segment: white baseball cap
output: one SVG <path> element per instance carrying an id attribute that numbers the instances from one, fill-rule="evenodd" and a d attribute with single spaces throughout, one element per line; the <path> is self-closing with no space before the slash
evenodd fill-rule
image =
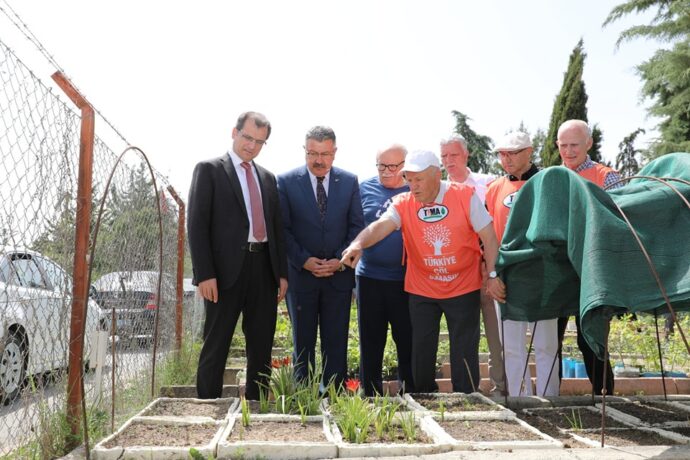
<path id="1" fill-rule="evenodd" d="M 524 149 L 528 147 L 532 147 L 532 143 L 530 139 L 528 134 L 523 132 L 515 131 L 507 134 L 499 141 L 495 147 L 495 151 L 516 151 Z"/>
<path id="2" fill-rule="evenodd" d="M 403 172 L 421 172 L 432 166 L 440 169 L 440 162 L 436 154 L 431 151 L 423 150 L 415 150 L 408 154 L 405 159 L 405 163 L 402 169 Z"/>

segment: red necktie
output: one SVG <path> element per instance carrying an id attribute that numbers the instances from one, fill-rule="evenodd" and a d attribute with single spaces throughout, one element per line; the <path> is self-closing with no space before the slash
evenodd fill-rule
<path id="1" fill-rule="evenodd" d="M 262 203 L 258 187 L 251 169 L 251 164 L 242 161 L 241 165 L 245 169 L 247 185 L 249 190 L 251 211 L 252 219 L 253 235 L 259 243 L 266 238 L 266 231 Z"/>

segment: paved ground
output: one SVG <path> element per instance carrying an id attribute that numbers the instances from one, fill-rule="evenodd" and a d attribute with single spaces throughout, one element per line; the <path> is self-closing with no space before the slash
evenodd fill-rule
<path id="1" fill-rule="evenodd" d="M 416 460 L 420 459 L 433 460 L 573 460 L 621 460 L 660 459 L 686 460 L 690 459 L 690 446 L 671 447 L 655 446 L 647 447 L 571 449 L 523 449 L 510 452 L 492 451 L 457 451 L 441 454 L 418 456 L 384 457 L 378 457 L 379 460 Z M 79 449 L 69 455 L 61 458 L 65 460 L 81 460 L 86 458 L 83 449 Z"/>

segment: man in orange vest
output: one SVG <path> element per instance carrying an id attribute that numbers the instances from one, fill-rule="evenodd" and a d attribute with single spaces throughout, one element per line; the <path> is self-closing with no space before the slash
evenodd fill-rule
<path id="1" fill-rule="evenodd" d="M 557 143 L 560 155 L 563 161 L 563 165 L 577 173 L 584 178 L 603 188 L 608 188 L 624 185 L 619 182 L 621 178 L 620 174 L 611 168 L 591 160 L 588 153 L 593 143 L 591 132 L 587 123 L 581 120 L 572 119 L 566 121 L 559 127 Z M 576 314 L 577 336 L 578 347 L 582 353 L 588 376 L 593 385 L 596 394 L 601 394 L 604 383 L 604 369 L 606 365 L 606 388 L 608 396 L 613 394 L 614 382 L 610 361 L 605 362 L 597 358 L 593 351 L 589 346 L 580 331 L 580 317 Z M 561 348 L 564 334 L 569 318 L 564 317 L 559 319 L 559 351 Z"/>
<path id="2" fill-rule="evenodd" d="M 538 396 L 557 396 L 559 392 L 559 381 L 556 372 L 552 372 L 552 367 L 558 352 L 557 318 L 534 322 L 518 321 L 506 319 L 502 321 L 501 333 L 505 354 L 504 359 L 508 392 L 510 396 L 532 396 L 531 373 L 527 364 L 528 356 L 526 331 L 531 331 L 536 364 L 536 388 Z M 526 181 L 539 172 L 531 160 L 533 150 L 531 141 L 528 135 L 522 132 L 513 132 L 506 135 L 496 146 L 502 166 L 507 174 L 491 183 L 486 194 L 486 206 L 493 219 L 493 224 L 498 240 L 501 241 L 515 197 Z"/>
<path id="3" fill-rule="evenodd" d="M 448 175 L 449 180 L 474 187 L 475 192 L 482 202 L 485 202 L 486 191 L 490 183 L 496 179 L 496 175 L 480 173 L 472 171 L 467 167 L 468 159 L 470 154 L 465 138 L 459 134 L 454 134 L 448 138 L 441 141 L 441 162 Z M 489 357 L 488 361 L 489 375 L 492 386 L 490 392 L 494 395 L 504 395 L 506 390 L 505 386 L 504 369 L 501 341 L 499 334 L 498 321 L 493 299 L 486 292 L 485 285 L 488 278 L 484 264 L 482 264 L 483 289 L 480 290 L 480 304 L 485 334 L 489 350 Z"/>
<path id="4" fill-rule="evenodd" d="M 480 308 L 478 295 L 482 284 L 480 265 L 482 256 L 479 246 L 479 238 L 483 241 L 486 267 L 489 272 L 487 288 L 491 296 L 500 301 L 505 300 L 505 285 L 496 277 L 495 267 L 498 245 L 490 217 L 472 187 L 442 180 L 439 158 L 431 151 L 415 151 L 408 155 L 402 171 L 411 191 L 394 196 L 393 203 L 379 219 L 366 227 L 342 253 L 341 263 L 354 268 L 362 254 L 362 250 L 375 244 L 397 229 L 402 230 L 407 266 L 405 277 L 405 289 L 409 294 L 409 307 L 412 326 L 412 372 L 416 392 L 438 391 L 435 377 L 440 318 L 444 313 L 448 324 L 450 344 L 451 378 L 453 391 L 469 393 L 478 390 L 480 381 L 478 357 Z"/>

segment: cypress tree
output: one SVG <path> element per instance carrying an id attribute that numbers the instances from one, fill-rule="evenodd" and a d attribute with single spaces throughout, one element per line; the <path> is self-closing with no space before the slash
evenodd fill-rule
<path id="1" fill-rule="evenodd" d="M 584 61 L 586 57 L 582 38 L 570 54 L 568 67 L 564 75 L 562 87 L 555 100 L 545 141 L 541 154 L 542 166 L 545 167 L 560 164 L 560 156 L 556 145 L 558 128 L 565 121 L 571 119 L 578 119 L 588 122 L 586 103 L 588 99 L 583 78 Z M 590 154 L 595 161 L 601 157 L 599 150 L 603 135 L 598 126 L 593 131 L 594 142 Z"/>
<path id="2" fill-rule="evenodd" d="M 455 119 L 454 133 L 462 135 L 466 141 L 468 150 L 470 154 L 468 158 L 468 168 L 474 172 L 495 173 L 497 169 L 494 164 L 496 159 L 493 153 L 493 141 L 489 136 L 478 134 L 470 127 L 468 121 L 472 119 L 460 111 L 454 110 L 451 112 Z"/>

